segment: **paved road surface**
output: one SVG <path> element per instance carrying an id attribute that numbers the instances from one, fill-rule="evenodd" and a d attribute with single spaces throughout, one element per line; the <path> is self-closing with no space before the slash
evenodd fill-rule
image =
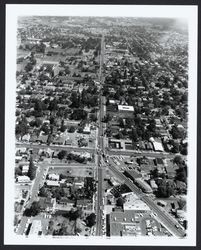
<path id="1" fill-rule="evenodd" d="M 103 105 L 104 97 L 100 96 L 100 108 L 99 123 L 100 125 L 98 133 L 98 146 L 100 150 L 98 156 L 98 168 L 97 173 L 98 181 L 97 190 L 96 217 L 96 234 L 97 236 L 101 236 L 103 234 L 102 229 L 102 216 L 103 198 L 103 189 L 102 185 L 103 181 L 103 170 L 101 166 L 100 167 L 100 163 L 102 159 L 101 151 L 104 150 L 104 139 L 102 135 L 103 135 L 103 125 L 102 120 L 104 116 L 104 110 Z M 100 81 L 102 85 L 103 83 L 102 71 L 102 67 L 104 60 L 104 36 L 102 36 L 101 43 L 100 65 Z"/>
<path id="2" fill-rule="evenodd" d="M 45 149 L 49 148 L 53 150 L 61 150 L 72 151 L 85 152 L 85 151 L 90 153 L 94 153 L 95 152 L 95 148 L 81 147 L 74 147 L 66 145 L 67 146 L 61 145 L 49 145 L 35 144 L 19 143 L 20 142 L 16 143 L 16 148 L 22 148 L 20 147 L 26 148 L 41 149 Z"/>
<path id="3" fill-rule="evenodd" d="M 179 154 L 172 154 L 156 152 L 151 152 L 139 151 L 141 152 L 133 151 L 129 151 L 113 150 L 107 150 L 107 154 L 111 156 L 113 155 L 117 155 L 134 156 L 142 156 L 158 158 L 165 158 L 172 159 L 177 155 Z"/>

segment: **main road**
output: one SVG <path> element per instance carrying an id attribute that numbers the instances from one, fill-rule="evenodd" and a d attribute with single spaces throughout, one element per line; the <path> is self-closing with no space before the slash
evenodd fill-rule
<path id="1" fill-rule="evenodd" d="M 104 98 L 102 95 L 102 91 L 100 94 L 100 104 L 99 121 L 100 127 L 99 125 L 98 138 L 98 162 L 97 177 L 98 181 L 97 190 L 96 212 L 96 234 L 97 236 L 101 236 L 102 234 L 102 219 L 103 199 L 103 185 L 102 187 L 103 179 L 103 170 L 101 165 L 102 159 L 102 153 L 104 150 L 104 141 L 103 134 L 104 134 L 103 130 L 104 130 L 102 121 L 104 117 L 104 111 L 103 106 Z M 101 85 L 103 85 L 104 80 L 103 79 L 102 72 L 102 68 L 104 60 L 104 36 L 102 36 L 101 43 L 100 63 L 100 73 L 99 77 Z"/>
<path id="2" fill-rule="evenodd" d="M 174 218 L 164 210 L 163 210 L 156 204 L 154 202 L 149 196 L 144 193 L 128 178 L 121 172 L 116 169 L 113 162 L 109 159 L 109 164 L 107 164 L 108 168 L 126 185 L 144 202 L 148 205 L 151 210 L 156 214 L 156 217 L 160 222 L 162 224 L 174 235 L 180 238 L 184 237 L 186 234 L 185 230 L 182 228 L 175 218 Z"/>

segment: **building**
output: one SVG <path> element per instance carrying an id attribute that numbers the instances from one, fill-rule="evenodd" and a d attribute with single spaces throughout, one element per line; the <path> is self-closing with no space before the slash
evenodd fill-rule
<path id="1" fill-rule="evenodd" d="M 90 134 L 91 133 L 90 129 L 90 125 L 88 124 L 86 124 L 83 130 L 83 133 L 86 134 Z"/>
<path id="2" fill-rule="evenodd" d="M 122 105 L 118 105 L 118 111 L 119 117 L 126 118 L 132 117 L 133 116 L 134 108 L 133 106 Z"/>
<path id="3" fill-rule="evenodd" d="M 136 171 L 134 170 L 126 170 L 125 172 L 124 170 L 124 175 L 129 178 L 133 181 L 135 181 L 136 178 L 138 178 L 142 177 L 142 175 Z"/>
<path id="4" fill-rule="evenodd" d="M 23 165 L 22 169 L 22 173 L 23 175 L 28 173 L 29 167 L 29 165 Z"/>
<path id="5" fill-rule="evenodd" d="M 92 207 L 92 203 L 91 200 L 87 199 L 83 199 L 81 200 L 77 200 L 76 205 L 76 206 L 85 210 L 91 210 L 93 206 Z"/>
<path id="6" fill-rule="evenodd" d="M 139 210 L 148 211 L 150 210 L 149 206 L 145 205 L 147 204 L 145 203 L 140 199 L 139 199 L 137 195 L 132 192 L 128 193 L 122 195 L 124 199 L 124 201 L 125 201 L 123 206 L 124 210 Z"/>
<path id="7" fill-rule="evenodd" d="M 158 185 L 156 183 L 154 179 L 151 179 L 150 181 L 150 185 L 153 191 L 156 191 L 158 189 Z"/>
<path id="8" fill-rule="evenodd" d="M 28 176 L 22 175 L 24 176 L 18 176 L 16 179 L 18 183 L 25 183 L 30 182 L 30 178 Z"/>
<path id="9" fill-rule="evenodd" d="M 58 181 L 50 180 L 46 180 L 47 187 L 48 186 L 55 187 L 59 187 L 60 185 Z"/>
<path id="10" fill-rule="evenodd" d="M 69 208 L 69 209 L 74 207 L 75 202 L 65 197 L 61 197 L 61 198 L 62 199 L 58 200 L 58 204 L 61 205 L 70 207 Z"/>
<path id="11" fill-rule="evenodd" d="M 49 179 L 50 180 L 59 181 L 60 177 L 58 174 L 53 174 L 55 173 L 51 174 L 48 175 Z"/>
<path id="12" fill-rule="evenodd" d="M 54 212 L 55 210 L 56 202 L 56 198 L 42 197 L 40 197 L 39 202 L 39 206 L 40 206 L 42 211 L 50 212 Z"/>
<path id="13" fill-rule="evenodd" d="M 122 211 L 115 211 L 110 213 L 107 220 L 107 226 L 109 230 L 107 230 L 108 237 L 109 236 L 130 236 L 141 235 L 141 223 L 140 225 L 141 218 L 139 215 L 139 213 L 146 215 L 144 214 L 148 213 L 144 210 L 126 210 Z"/>
<path id="14" fill-rule="evenodd" d="M 145 193 L 152 193 L 153 191 L 151 187 L 147 182 L 140 178 L 136 178 L 135 181 L 136 185 L 140 187 Z"/>
<path id="15" fill-rule="evenodd" d="M 161 152 L 165 151 L 164 150 L 163 145 L 162 147 L 162 143 L 154 141 L 152 142 L 154 150 L 154 151 Z"/>
<path id="16" fill-rule="evenodd" d="M 31 226 L 30 230 L 29 235 L 34 236 L 43 234 L 42 233 L 42 225 L 41 220 L 33 220 Z"/>

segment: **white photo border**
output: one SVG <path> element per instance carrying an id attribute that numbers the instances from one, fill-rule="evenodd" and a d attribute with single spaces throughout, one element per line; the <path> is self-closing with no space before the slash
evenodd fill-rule
<path id="1" fill-rule="evenodd" d="M 197 186 L 196 182 L 197 172 L 197 58 L 198 6 L 196 5 L 71 5 L 27 4 L 6 4 L 6 41 L 5 80 L 5 157 L 4 168 L 5 172 L 4 211 L 4 245 L 91 245 L 146 246 L 196 246 L 196 200 Z M 30 237 L 20 236 L 15 234 L 13 229 L 14 207 L 14 189 L 15 147 L 15 120 L 16 76 L 17 20 L 18 16 L 86 16 L 141 17 L 184 18 L 188 20 L 189 30 L 189 83 L 188 87 L 189 107 L 188 134 L 188 195 L 187 199 L 188 225 L 187 236 L 184 240 L 173 237 L 150 238 L 146 241 L 144 237 L 114 237 L 108 238 L 94 237 L 86 238 L 81 236 L 77 237 Z"/>

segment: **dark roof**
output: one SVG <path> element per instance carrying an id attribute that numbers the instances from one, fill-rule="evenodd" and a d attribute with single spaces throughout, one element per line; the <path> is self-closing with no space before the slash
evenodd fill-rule
<path id="1" fill-rule="evenodd" d="M 49 207 L 50 208 L 54 207 L 53 206 L 53 202 L 52 198 L 42 197 L 39 199 L 39 206 L 40 206 L 42 210 L 44 210 Z"/>
<path id="2" fill-rule="evenodd" d="M 142 175 L 136 171 L 134 170 L 127 170 L 123 173 L 125 173 L 125 175 L 129 176 L 135 179 L 135 178 L 139 178 L 143 176 Z"/>

